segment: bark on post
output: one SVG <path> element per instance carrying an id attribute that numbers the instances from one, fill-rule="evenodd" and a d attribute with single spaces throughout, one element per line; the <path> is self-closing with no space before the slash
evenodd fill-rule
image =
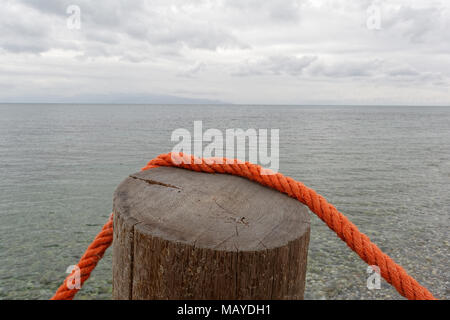
<path id="1" fill-rule="evenodd" d="M 118 299 L 303 299 L 305 284 L 306 266 L 310 227 L 308 208 L 297 201 L 278 192 L 242 178 L 228 175 L 200 173 L 182 169 L 161 167 L 133 174 L 121 183 L 115 192 L 113 205 L 114 219 L 113 264 L 113 298 Z"/>

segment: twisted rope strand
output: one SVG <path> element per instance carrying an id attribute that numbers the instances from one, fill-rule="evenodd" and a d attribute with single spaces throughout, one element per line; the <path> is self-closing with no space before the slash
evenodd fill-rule
<path id="1" fill-rule="evenodd" d="M 76 288 L 70 289 L 69 283 L 71 284 L 74 276 L 77 271 L 76 267 L 66 278 L 62 284 L 57 290 L 51 300 L 72 300 L 83 284 L 88 278 L 104 254 L 107 249 L 111 244 L 113 240 L 113 214 L 111 214 L 106 224 L 102 228 L 100 232 L 89 246 L 76 266 L 79 268 L 80 276 L 80 288 Z"/>
<path id="2" fill-rule="evenodd" d="M 411 300 L 435 300 L 433 295 L 413 278 L 400 266 L 395 263 L 389 256 L 384 253 L 346 217 L 320 195 L 300 182 L 278 173 L 274 173 L 258 165 L 233 159 L 221 158 L 200 158 L 180 153 L 169 153 L 160 155 L 149 162 L 141 169 L 142 171 L 161 166 L 176 167 L 207 173 L 225 173 L 240 176 L 277 190 L 299 201 L 304 204 L 333 230 L 337 235 L 341 239 L 369 265 L 379 266 L 381 275 L 388 283 L 392 284 L 401 295 Z M 81 270 L 82 278 L 81 285 L 86 280 L 112 241 L 112 214 L 110 219 L 80 260 L 78 265 Z M 52 299 L 72 299 L 79 289 L 68 289 L 66 282 L 71 279 L 69 275 Z"/>
<path id="3" fill-rule="evenodd" d="M 361 259 L 370 265 L 377 265 L 380 269 L 380 273 L 387 282 L 393 285 L 402 296 L 412 300 L 426 300 L 435 299 L 431 293 L 408 274 L 402 267 L 398 265 L 387 255 L 380 250 L 366 235 L 359 231 L 357 227 L 323 197 L 301 183 L 281 174 L 265 175 L 261 174 L 264 169 L 258 165 L 234 160 L 232 164 L 226 164 L 232 169 L 226 171 L 232 174 L 240 176 L 277 190 L 299 200 L 299 201 L 307 206 L 354 251 L 358 254 Z M 182 154 L 169 153 L 161 155 L 149 162 L 142 170 L 146 170 L 154 166 L 174 166 L 197 171 L 221 173 L 224 171 L 216 169 L 224 163 L 229 163 L 230 159 L 222 158 L 214 158 L 207 161 L 192 156 L 188 157 Z"/>

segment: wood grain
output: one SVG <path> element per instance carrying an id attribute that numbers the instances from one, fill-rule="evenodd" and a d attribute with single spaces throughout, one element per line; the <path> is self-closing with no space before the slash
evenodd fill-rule
<path id="1" fill-rule="evenodd" d="M 183 169 L 160 167 L 131 175 L 120 184 L 115 192 L 113 204 L 114 218 L 113 267 L 113 298 L 118 299 L 302 299 L 304 292 L 307 255 L 310 228 L 308 208 L 297 201 L 278 192 L 242 178 L 228 175 L 199 173 Z"/>

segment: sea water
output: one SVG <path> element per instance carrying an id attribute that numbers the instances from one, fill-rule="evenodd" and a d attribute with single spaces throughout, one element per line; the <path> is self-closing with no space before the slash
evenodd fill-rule
<path id="1" fill-rule="evenodd" d="M 347 216 L 383 250 L 439 298 L 449 298 L 450 150 L 450 108 L 439 107 L 341 106 L 253 106 L 231 105 L 110 105 L 0 104 L 0 299 L 49 299 L 64 278 L 68 266 L 75 264 L 108 217 L 112 207 L 112 194 L 119 183 L 131 173 L 138 171 L 146 162 L 159 154 L 171 151 L 175 143 L 170 140 L 172 131 L 179 128 L 192 130 L 194 121 L 202 119 L 204 128 L 279 129 L 279 171 L 300 181 L 319 192 Z M 311 220 L 311 239 L 308 260 L 305 299 L 396 299 L 400 297 L 392 287 L 383 280 L 380 289 L 368 290 L 367 285 L 367 265 L 313 214 Z M 111 299 L 111 249 L 78 294 L 77 299 Z"/>

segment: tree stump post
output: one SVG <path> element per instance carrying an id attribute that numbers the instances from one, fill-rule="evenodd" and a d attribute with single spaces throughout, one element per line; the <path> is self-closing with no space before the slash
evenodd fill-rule
<path id="1" fill-rule="evenodd" d="M 113 205 L 114 220 L 113 263 L 113 299 L 303 299 L 304 294 L 307 256 L 310 228 L 308 208 L 296 200 L 278 192 L 242 178 L 229 175 L 200 173 L 177 168 L 159 167 L 130 175 L 115 190 Z"/>

